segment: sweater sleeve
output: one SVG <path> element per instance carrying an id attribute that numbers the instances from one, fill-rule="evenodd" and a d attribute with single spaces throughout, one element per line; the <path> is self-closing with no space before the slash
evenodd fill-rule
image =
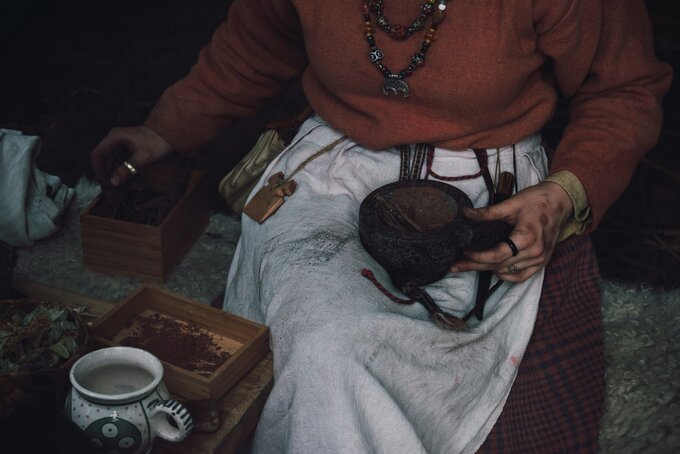
<path id="1" fill-rule="evenodd" d="M 573 208 L 573 215 L 562 228 L 558 236 L 557 242 L 562 241 L 575 234 L 581 234 L 585 232 L 591 220 L 590 211 L 590 206 L 588 205 L 587 196 L 582 184 L 574 174 L 566 170 L 562 170 L 548 176 L 544 181 L 549 181 L 559 185 L 563 188 L 571 200 Z"/>
<path id="2" fill-rule="evenodd" d="M 642 0 L 578 0 L 558 2 L 551 0 L 537 0 L 535 4 L 535 20 L 540 49 L 552 60 L 555 78 L 564 95 L 569 98 L 569 123 L 555 153 L 551 173 L 567 170 L 573 173 L 583 184 L 592 213 L 591 231 L 597 226 L 605 212 L 624 190 L 642 156 L 656 144 L 662 123 L 661 99 L 670 86 L 671 68 L 657 60 L 654 53 L 652 32 L 648 14 Z"/>
<path id="3" fill-rule="evenodd" d="M 298 15 L 290 0 L 235 0 L 230 9 L 227 20 L 217 28 L 209 44 L 202 49 L 197 62 L 186 77 L 177 82 L 165 91 L 150 113 L 144 124 L 160 135 L 179 152 L 189 154 L 208 143 L 224 128 L 234 120 L 252 115 L 269 100 L 282 92 L 289 83 L 302 73 L 307 64 L 305 49 Z"/>

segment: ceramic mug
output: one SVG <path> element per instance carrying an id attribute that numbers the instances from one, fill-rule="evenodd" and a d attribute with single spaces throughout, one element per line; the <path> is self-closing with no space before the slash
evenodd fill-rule
<path id="1" fill-rule="evenodd" d="M 193 425 L 192 418 L 184 406 L 169 398 L 169 392 L 162 382 L 163 367 L 159 359 L 147 351 L 130 347 L 108 347 L 88 353 L 79 359 L 69 371 L 71 386 L 66 403 L 66 411 L 71 420 L 86 433 L 95 452 L 135 454 L 149 452 L 156 436 L 172 442 L 182 441 L 189 433 Z"/>

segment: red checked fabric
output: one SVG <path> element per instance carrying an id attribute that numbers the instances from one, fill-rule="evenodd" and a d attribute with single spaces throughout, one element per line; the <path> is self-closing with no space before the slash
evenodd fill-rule
<path id="1" fill-rule="evenodd" d="M 599 274 L 593 249 L 588 236 L 575 236 L 559 244 L 547 268 L 534 332 L 519 368 L 518 375 L 500 418 L 478 452 L 482 454 L 495 453 L 549 454 L 554 453 L 597 453 L 600 422 L 604 409 L 605 381 L 605 367 Z"/>

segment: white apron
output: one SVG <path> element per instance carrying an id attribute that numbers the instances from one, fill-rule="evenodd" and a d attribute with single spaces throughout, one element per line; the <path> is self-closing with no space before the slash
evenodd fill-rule
<path id="1" fill-rule="evenodd" d="M 468 332 L 448 332 L 437 327 L 420 304 L 402 305 L 392 302 L 360 273 L 368 267 L 385 287 L 400 298 L 407 298 L 392 286 L 388 275 L 361 246 L 358 234 L 359 203 L 374 189 L 398 180 L 401 156 L 398 150 L 369 151 L 348 140 L 315 159 L 294 176 L 298 189 L 270 219 L 260 224 L 243 215 L 242 232 L 229 273 L 223 309 L 270 326 L 275 382 L 255 432 L 254 453 L 473 453 L 480 447 L 502 410 L 533 329 L 543 278 L 542 271 L 520 284 L 503 283 L 487 302 L 482 323 L 471 317 Z M 305 159 L 341 136 L 317 116 L 306 121 L 289 147 L 268 167 L 254 193 L 274 173 L 282 170 L 287 177 Z M 474 306 L 477 272 L 450 274 L 441 280 L 424 288 L 444 310 L 462 318 Z M 536 135 L 515 145 L 519 189 L 536 184 L 547 174 L 547 159 Z M 479 165 L 472 150 L 453 152 L 436 149 L 432 169 L 441 176 L 477 174 Z M 468 195 L 476 207 L 487 205 L 488 195 L 482 177 L 453 183 Z M 490 171 L 493 176 L 499 155 L 502 170 L 513 171 L 512 147 L 488 150 Z"/>

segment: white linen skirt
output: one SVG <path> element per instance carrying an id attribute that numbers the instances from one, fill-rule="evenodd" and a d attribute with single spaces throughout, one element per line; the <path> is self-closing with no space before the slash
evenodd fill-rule
<path id="1" fill-rule="evenodd" d="M 274 385 L 256 429 L 253 450 L 264 453 L 473 453 L 480 447 L 502 410 L 533 329 L 543 280 L 543 271 L 521 284 L 504 283 L 487 301 L 484 320 L 469 319 L 467 332 L 451 332 L 436 327 L 421 304 L 401 305 L 391 301 L 360 273 L 368 267 L 382 284 L 395 295 L 407 298 L 392 286 L 388 275 L 360 244 L 358 233 L 358 211 L 363 198 L 376 188 L 398 180 L 401 156 L 397 148 L 378 151 L 367 150 L 349 139 L 310 162 L 294 176 L 298 190 L 262 225 L 243 215 L 241 236 L 229 271 L 223 309 L 269 326 L 274 362 Z M 547 173 L 547 160 L 537 135 L 511 146 L 488 150 L 490 172 L 516 170 L 519 189 L 539 183 Z M 302 161 L 342 136 L 317 116 L 308 119 L 285 151 L 269 165 L 253 194 L 277 171 L 289 176 Z M 473 309 L 478 272 L 450 273 L 441 280 L 424 288 L 444 310 L 460 317 Z M 472 150 L 436 150 L 432 168 L 439 175 L 454 176 L 478 173 L 480 166 Z M 487 205 L 488 195 L 482 177 L 453 183 L 468 195 L 476 207 Z"/>

